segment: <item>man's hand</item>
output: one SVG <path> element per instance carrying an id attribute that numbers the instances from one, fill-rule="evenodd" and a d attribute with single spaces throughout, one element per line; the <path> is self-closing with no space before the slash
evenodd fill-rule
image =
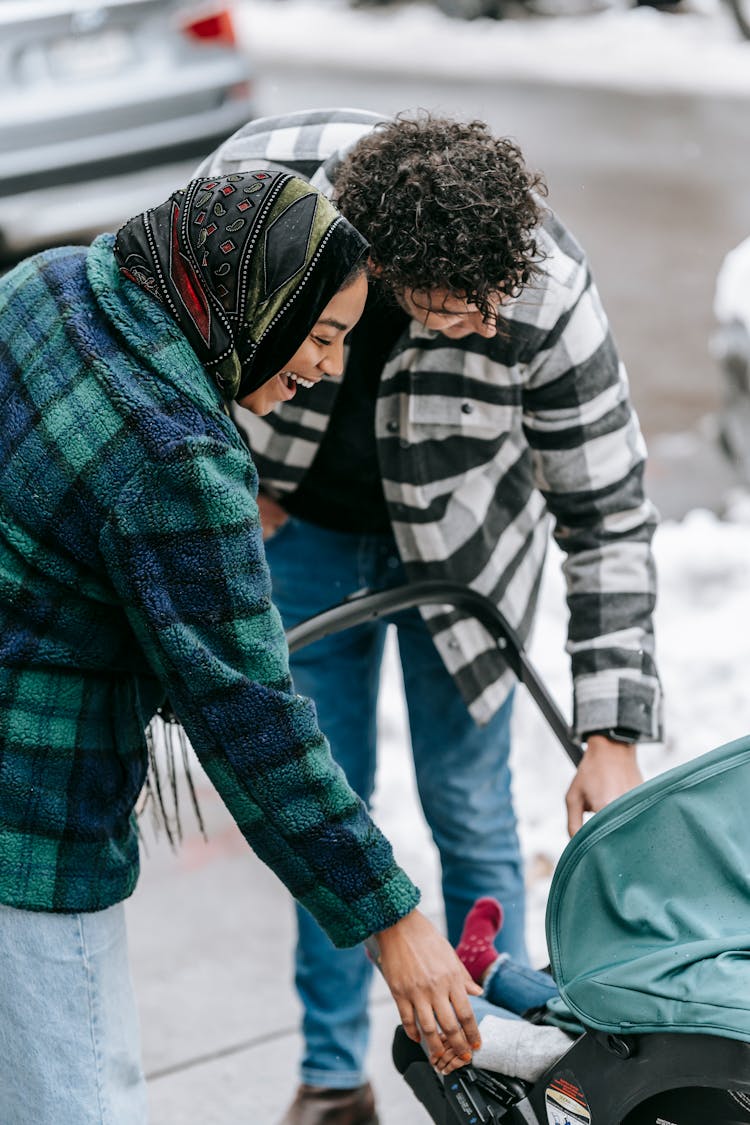
<path id="1" fill-rule="evenodd" d="M 288 513 L 275 500 L 259 491 L 257 501 L 261 522 L 263 540 L 270 538 L 289 518 Z"/>
<path id="2" fill-rule="evenodd" d="M 404 1029 L 412 1040 L 419 1042 L 421 1037 L 433 1066 L 443 1054 L 447 1044 L 463 1062 L 470 1062 L 472 1051 L 480 1047 L 480 1036 L 468 995 L 482 995 L 482 987 L 473 981 L 451 947 L 424 915 L 415 910 L 395 925 L 375 935 L 380 954 L 379 966 L 397 1005 Z"/>
<path id="3" fill-rule="evenodd" d="M 643 781 L 636 759 L 636 747 L 632 745 L 613 741 L 603 735 L 592 735 L 587 741 L 587 748 L 566 796 L 569 835 L 573 836 L 582 825 L 584 812 L 597 812 L 617 797 L 635 787 Z"/>

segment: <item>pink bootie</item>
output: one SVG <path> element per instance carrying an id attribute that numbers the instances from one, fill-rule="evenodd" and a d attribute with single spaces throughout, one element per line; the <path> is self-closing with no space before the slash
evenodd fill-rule
<path id="1" fill-rule="evenodd" d="M 502 926 L 503 918 L 502 906 L 495 898 L 485 897 L 477 900 L 466 918 L 459 943 L 456 949 L 457 954 L 475 982 L 480 983 L 489 968 L 497 959 L 499 955 L 494 946 L 494 940 Z"/>

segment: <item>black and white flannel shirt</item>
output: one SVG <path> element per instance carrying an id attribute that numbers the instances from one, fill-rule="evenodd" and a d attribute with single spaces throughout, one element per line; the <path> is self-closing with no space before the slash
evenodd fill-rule
<path id="1" fill-rule="evenodd" d="M 523 639 L 528 636 L 534 615 L 550 527 L 563 551 L 570 617 L 568 643 L 574 680 L 574 726 L 578 733 L 624 727 L 646 740 L 661 738 L 661 692 L 654 661 L 652 618 L 655 600 L 655 570 L 650 546 L 657 514 L 643 493 L 644 443 L 628 392 L 628 383 L 583 252 L 554 214 L 549 211 L 537 237 L 544 259 L 542 275 L 517 298 L 502 306 L 505 330 L 490 340 L 474 335 L 455 342 L 411 320 L 383 370 L 376 412 L 376 435 L 385 495 L 400 554 L 410 579 L 448 579 L 469 585 L 495 601 Z M 200 168 L 198 175 L 223 174 L 253 167 L 285 167 L 331 195 L 341 155 L 384 118 L 370 112 L 343 109 L 310 111 L 252 121 L 227 140 Z M 329 420 L 338 385 L 325 381 L 262 419 L 240 410 L 237 419 L 248 437 L 264 490 L 278 496 L 294 491 L 312 462 Z M 459 611 L 434 606 L 422 610 L 437 647 L 477 722 L 486 723 L 506 699 L 514 678 L 485 629 Z"/>

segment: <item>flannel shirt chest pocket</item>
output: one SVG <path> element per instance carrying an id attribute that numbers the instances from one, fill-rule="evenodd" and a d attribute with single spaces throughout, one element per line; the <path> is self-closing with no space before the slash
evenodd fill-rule
<path id="1" fill-rule="evenodd" d="M 501 438 L 516 430 L 520 431 L 521 421 L 520 395 L 518 402 L 493 402 L 480 399 L 469 394 L 436 395 L 414 394 L 409 397 L 407 413 L 410 436 L 415 440 L 431 438 L 438 439 L 461 435 L 471 438 L 490 440 Z"/>

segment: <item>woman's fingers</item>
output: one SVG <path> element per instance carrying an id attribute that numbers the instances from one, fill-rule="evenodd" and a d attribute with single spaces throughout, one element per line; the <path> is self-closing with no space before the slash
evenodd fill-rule
<path id="1" fill-rule="evenodd" d="M 443 1076 L 447 1076 L 456 1070 L 467 1065 L 467 1061 L 456 1055 L 451 1048 L 447 1048 L 443 1055 L 434 1065 L 437 1071 Z"/>
<path id="2" fill-rule="evenodd" d="M 468 971 L 462 963 L 462 982 L 465 990 L 469 995 L 480 996 L 485 992 L 483 986 L 475 981 L 470 975 Z"/>
<path id="3" fill-rule="evenodd" d="M 431 1004 L 421 1001 L 415 1007 L 418 1024 L 421 1032 L 422 1044 L 430 1060 L 437 1060 L 442 1057 L 447 1045 L 452 1046 L 450 1027 L 443 1030 L 436 1018 L 435 1012 Z M 464 1043 L 460 1049 L 465 1053 L 466 1047 Z"/>
<path id="4" fill-rule="evenodd" d="M 412 1004 L 406 998 L 394 996 L 402 1025 L 409 1038 L 418 1043 L 422 1042 L 422 1034 L 417 1022 L 416 1013 Z"/>
<path id="5" fill-rule="evenodd" d="M 481 1037 L 473 1009 L 464 988 L 459 987 L 450 997 L 453 1008 L 471 1050 L 477 1050 L 481 1045 Z"/>
<path id="6" fill-rule="evenodd" d="M 468 1000 L 460 991 L 455 1000 L 437 995 L 431 1004 L 424 1003 L 416 1006 L 416 1018 L 422 1033 L 422 1042 L 432 1062 L 440 1066 L 446 1060 L 457 1059 L 463 1065 L 471 1060 L 472 1050 L 479 1048 L 480 1040 L 477 1024 Z"/>
<path id="7" fill-rule="evenodd" d="M 449 1045 L 465 1062 L 471 1058 L 471 1051 L 479 1042 L 479 1033 L 466 991 L 474 992 L 476 987 L 467 976 L 453 949 L 425 917 L 416 909 L 395 925 L 377 935 L 380 968 L 396 1002 L 406 1033 L 413 1039 L 418 1039 L 420 1031 L 428 1056 L 437 1058 L 442 1054 L 444 1044 Z"/>
<path id="8" fill-rule="evenodd" d="M 473 1012 L 465 994 L 461 997 L 460 992 L 455 992 L 446 997 L 438 997 L 435 1001 L 432 1015 L 437 1022 L 445 1038 L 445 1042 L 465 1063 L 471 1060 L 471 1052 L 479 1045 L 479 1032 Z"/>

